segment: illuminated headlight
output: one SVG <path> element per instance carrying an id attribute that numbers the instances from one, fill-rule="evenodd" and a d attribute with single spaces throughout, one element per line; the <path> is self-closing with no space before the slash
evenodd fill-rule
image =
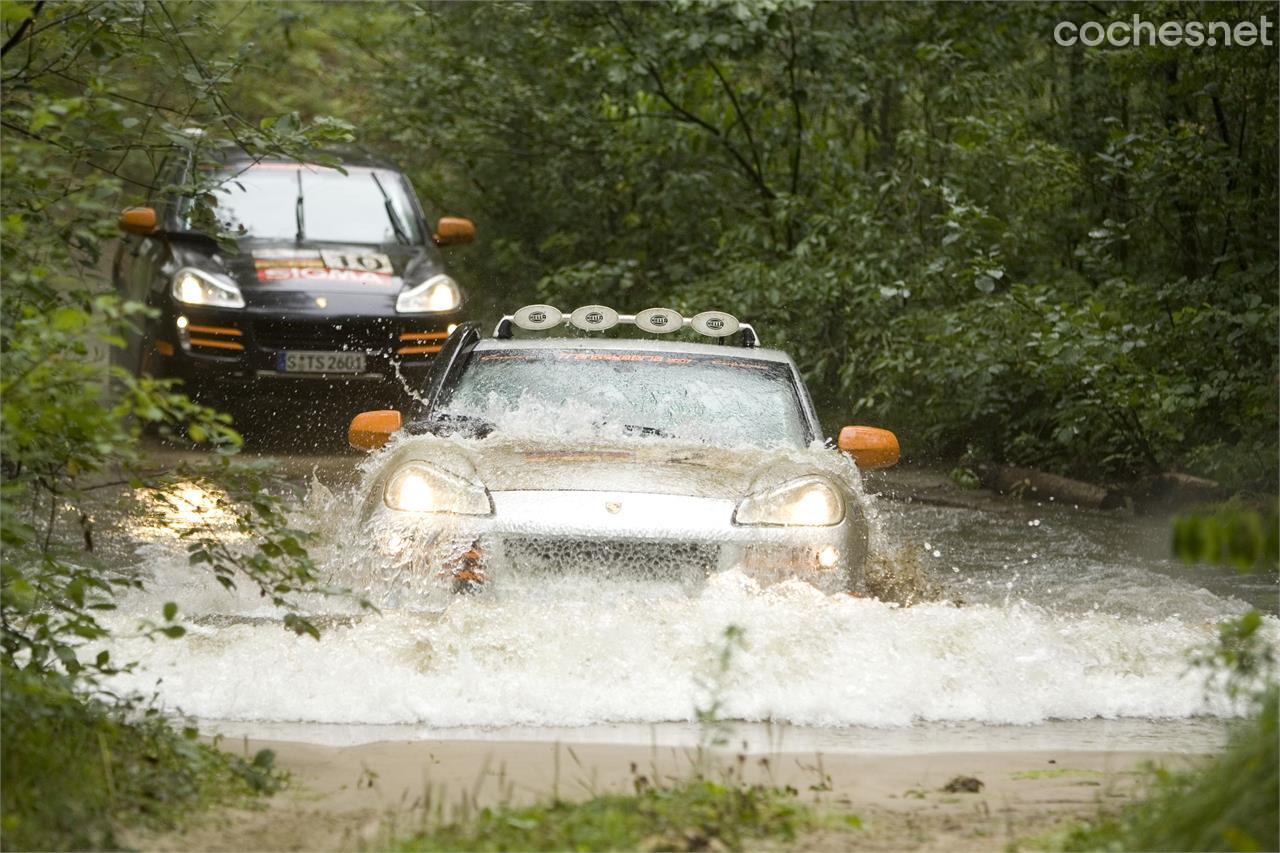
<path id="1" fill-rule="evenodd" d="M 838 490 L 823 478 L 814 476 L 794 480 L 764 492 L 749 496 L 740 503 L 735 513 L 734 522 L 739 525 L 766 526 L 832 526 L 841 522 L 845 514 L 844 500 Z"/>
<path id="2" fill-rule="evenodd" d="M 207 272 L 196 268 L 188 267 L 177 271 L 172 279 L 171 292 L 174 299 L 182 304 L 230 308 L 243 308 L 245 303 L 239 287 L 228 276 Z"/>
<path id="3" fill-rule="evenodd" d="M 492 513 L 492 503 L 486 490 L 481 486 L 424 463 L 408 463 L 394 472 L 387 482 L 384 493 L 384 502 L 390 509 L 418 513 L 439 513 L 469 515 L 488 515 Z"/>
<path id="4" fill-rule="evenodd" d="M 418 285 L 402 292 L 397 299 L 396 310 L 402 313 L 439 312 L 452 311 L 461 305 L 461 292 L 456 282 L 446 274 L 437 274 Z"/>

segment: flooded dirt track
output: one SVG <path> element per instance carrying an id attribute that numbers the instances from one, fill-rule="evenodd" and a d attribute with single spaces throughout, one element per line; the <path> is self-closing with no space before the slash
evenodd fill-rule
<path id="1" fill-rule="evenodd" d="M 745 634 L 722 686 L 723 715 L 743 722 L 738 737 L 760 752 L 784 736 L 788 750 L 895 752 L 1062 748 L 1205 751 L 1222 741 L 1222 721 L 1236 710 L 1204 692 L 1203 676 L 1188 667 L 1187 651 L 1212 641 L 1217 621 L 1260 605 L 1272 643 L 1280 639 L 1275 583 L 1213 569 L 1184 567 L 1167 558 L 1167 523 L 1056 506 L 979 501 L 972 509 L 906 500 L 873 499 L 869 509 L 886 566 L 908 573 L 921 569 L 938 597 L 909 606 L 822 592 L 795 580 L 767 586 L 736 570 L 715 575 L 700 588 L 623 578 L 594 579 L 587 573 L 537 578 L 474 596 L 388 589 L 359 521 L 361 456 L 344 453 L 278 455 L 277 465 L 298 486 L 297 523 L 320 537 L 313 554 L 333 582 L 358 589 L 380 603 L 382 614 L 362 614 L 348 601 L 307 602 L 326 628 L 321 642 L 282 631 L 278 614 L 258 597 L 229 595 L 188 566 L 181 543 L 137 529 L 127 559 L 152 578 L 147 593 L 127 599 L 114 619 L 124 628 L 172 599 L 192 621 L 185 639 L 157 643 L 126 640 L 114 655 L 141 663 L 115 686 L 144 692 L 226 734 L 341 744 L 393 739 L 448 738 L 564 739 L 678 745 L 696 744 L 695 708 L 705 707 L 726 626 L 739 625 Z M 914 475 L 887 473 L 870 483 L 909 482 Z"/>

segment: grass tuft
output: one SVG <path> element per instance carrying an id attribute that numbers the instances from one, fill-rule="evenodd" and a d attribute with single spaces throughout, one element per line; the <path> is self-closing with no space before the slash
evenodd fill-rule
<path id="1" fill-rule="evenodd" d="M 432 827 L 392 845 L 398 851 L 602 850 L 738 850 L 759 841 L 791 842 L 799 832 L 827 825 L 809 807 L 797 801 L 796 789 L 716 782 L 699 777 L 660 788 L 639 786 L 636 794 L 605 794 L 582 802 L 557 801 L 525 807 L 498 806 L 484 809 L 465 819 Z M 856 818 L 840 821 L 841 829 L 859 826 Z"/>

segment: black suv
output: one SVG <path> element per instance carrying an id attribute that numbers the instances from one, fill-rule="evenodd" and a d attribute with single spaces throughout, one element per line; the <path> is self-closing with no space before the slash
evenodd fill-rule
<path id="1" fill-rule="evenodd" d="M 358 411 L 362 405 L 397 402 L 424 375 L 433 356 L 464 315 L 466 296 L 445 270 L 437 247 L 471 242 L 475 229 L 469 220 L 445 216 L 430 230 L 410 183 L 394 165 L 366 155 L 342 157 L 342 169 L 283 160 L 253 159 L 240 152 L 223 152 L 217 167 L 195 166 L 190 158 L 171 167 L 166 184 L 191 187 L 192 169 L 200 168 L 210 190 L 199 196 L 170 196 L 122 213 L 119 224 L 126 233 L 115 258 L 113 278 L 120 293 L 160 311 L 121 354 L 127 367 L 159 377 L 179 377 L 192 397 L 233 410 L 263 398 L 325 398 L 332 407 L 337 388 L 342 410 Z"/>

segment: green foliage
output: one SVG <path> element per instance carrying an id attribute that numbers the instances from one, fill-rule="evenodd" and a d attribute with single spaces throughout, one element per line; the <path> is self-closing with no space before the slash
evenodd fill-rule
<path id="1" fill-rule="evenodd" d="M 1276 682 L 1276 651 L 1261 633 L 1263 621 L 1260 611 L 1252 610 L 1241 617 L 1223 622 L 1219 627 L 1219 635 L 1216 643 L 1192 656 L 1193 663 L 1210 673 L 1210 689 L 1220 688 L 1225 695 L 1234 701 L 1243 698 L 1252 700 L 1253 704 L 1259 704 L 1264 691 Z"/>
<path id="2" fill-rule="evenodd" d="M 697 679 L 697 687 L 705 695 L 706 703 L 695 708 L 696 719 L 700 726 L 699 761 L 705 761 L 709 749 L 726 745 L 732 733 L 732 724 L 724 718 L 727 697 L 734 675 L 734 655 L 746 648 L 745 631 L 741 626 L 730 624 L 725 629 L 714 661 L 707 676 Z"/>
<path id="3" fill-rule="evenodd" d="M 305 549 L 306 537 L 291 527 L 282 503 L 283 487 L 259 467 L 240 464 L 232 457 L 241 442 L 228 417 L 189 401 L 174 384 L 136 377 L 107 358 L 149 309 L 114 296 L 101 261 L 121 207 L 176 189 L 155 184 L 165 159 L 230 142 L 249 150 L 299 155 L 318 143 L 350 139 L 350 126 L 338 120 L 292 116 L 244 118 L 230 106 L 226 91 L 245 56 L 200 48 L 199 41 L 213 33 L 211 4 L 115 3 L 52 4 L 7 1 L 0 5 L 3 34 L 0 169 L 6 190 L 0 200 L 0 259 L 6 275 L 0 297 L 0 618 L 0 675 L 3 679 L 1 827 L 6 848 L 79 848 L 115 845 L 115 822 L 172 824 L 182 811 L 276 785 L 267 756 L 252 764 L 231 759 L 176 732 L 152 709 L 106 691 L 102 678 L 130 665 L 111 657 L 111 634 L 99 616 L 115 608 L 119 594 L 142 587 L 142 575 L 102 559 L 95 537 L 98 515 L 130 516 L 193 487 L 212 497 L 211 511 L 160 513 L 158 521 L 188 542 L 192 564 L 207 565 L 222 584 L 249 583 L 285 611 L 286 628 L 315 636 L 317 630 L 294 605 L 298 592 L 324 592 Z M 143 433 L 210 451 L 206 460 L 167 471 L 151 468 L 141 440 Z M 171 601 L 137 627 L 139 634 L 158 638 L 182 636 L 177 607 Z"/>
<path id="4" fill-rule="evenodd" d="M 1175 518 L 1173 524 L 1173 552 L 1185 562 L 1200 562 L 1235 567 L 1239 572 L 1261 571 L 1280 572 L 1280 512 L 1275 505 L 1266 513 L 1242 507 L 1226 506 L 1212 512 L 1186 513 Z"/>
<path id="5" fill-rule="evenodd" d="M 429 827 L 389 848 L 402 851 L 599 850 L 664 850 L 743 849 L 764 842 L 785 843 L 793 841 L 799 832 L 820 825 L 809 808 L 797 802 L 795 790 L 694 779 L 665 787 L 652 787 L 638 778 L 636 795 L 601 795 L 580 803 L 559 801 L 526 807 L 489 807 L 462 821 Z"/>
<path id="6" fill-rule="evenodd" d="M 1044 840 L 1048 849 L 1074 851 L 1174 850 L 1179 851 L 1259 851 L 1280 849 L 1280 732 L 1277 728 L 1279 689 L 1274 648 L 1262 632 L 1263 617 L 1254 609 L 1243 616 L 1220 624 L 1218 641 L 1192 656 L 1192 663 L 1208 674 L 1207 693 L 1218 693 L 1249 708 L 1250 718 L 1235 725 L 1225 751 L 1196 768 L 1177 772 L 1152 768 L 1142 798 L 1114 815 L 1105 815 Z"/>
<path id="7" fill-rule="evenodd" d="M 1180 851 L 1259 851 L 1280 849 L 1280 732 L 1277 728 L 1277 697 L 1280 693 L 1273 687 L 1266 693 L 1258 716 L 1238 726 L 1225 752 L 1201 770 L 1193 772 L 1153 771 L 1146 797 L 1117 816 L 1079 826 L 1049 841 L 1051 849 L 1074 851 L 1173 850 Z"/>
<path id="8" fill-rule="evenodd" d="M 0 767 L 1 831 L 5 850 L 56 850 L 115 849 L 128 844 L 117 832 L 120 825 L 135 830 L 173 829 L 190 810 L 216 803 L 237 803 L 261 793 L 272 793 L 283 784 L 283 776 L 273 768 L 273 756 L 266 750 L 247 760 L 195 740 L 195 729 L 176 730 L 153 709 L 131 703 L 111 703 L 85 697 L 70 680 L 15 668 L 7 661 L 0 661 L 0 710 L 5 726 Z"/>

